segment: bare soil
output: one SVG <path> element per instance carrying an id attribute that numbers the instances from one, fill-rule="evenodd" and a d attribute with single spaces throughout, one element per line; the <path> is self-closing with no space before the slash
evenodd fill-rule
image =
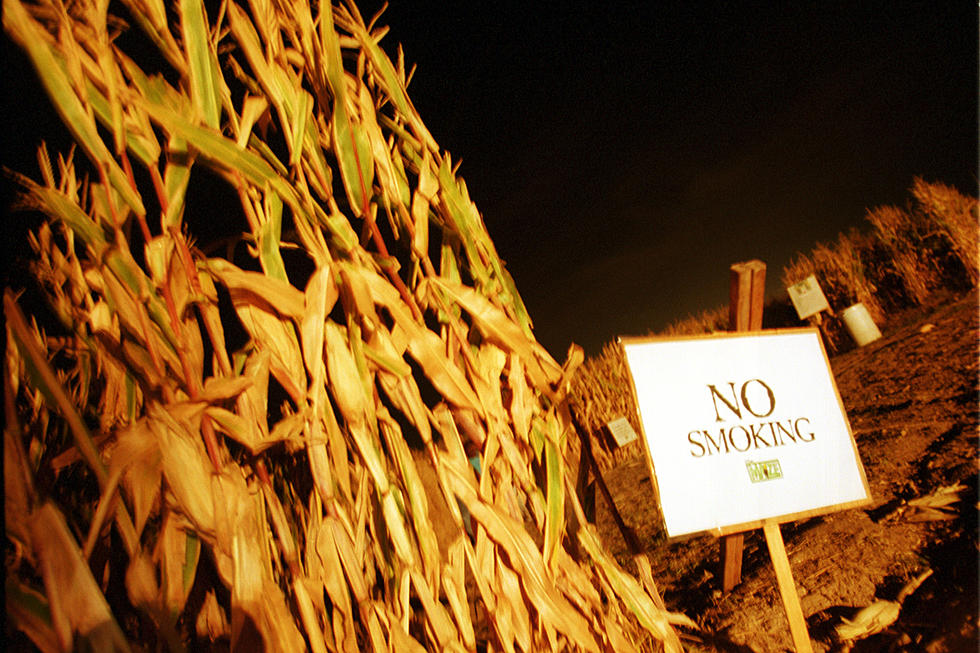
<path id="1" fill-rule="evenodd" d="M 898 315 L 882 328 L 883 339 L 832 357 L 831 365 L 869 481 L 873 503 L 865 509 L 854 509 L 782 525 L 782 532 L 814 651 L 926 651 L 930 653 L 977 651 L 978 565 L 978 299 L 975 289 L 966 295 L 939 297 L 934 304 Z M 668 608 L 688 615 L 701 629 L 681 629 L 682 639 L 690 651 L 793 651 L 792 641 L 762 530 L 746 532 L 741 583 L 728 593 L 722 593 L 719 540 L 707 535 L 665 544 L 645 460 L 634 457 L 603 474 L 617 507 L 645 550 Z M 881 632 L 856 641 L 841 642 L 834 627 L 877 599 L 895 600 L 906 583 L 929 569 L 933 572 L 903 603 L 898 619 Z M 630 566 L 630 553 L 605 501 L 597 497 L 596 522 L 600 534 L 624 565 Z M 908 502 L 959 483 L 965 488 L 944 515 L 923 511 Z"/>

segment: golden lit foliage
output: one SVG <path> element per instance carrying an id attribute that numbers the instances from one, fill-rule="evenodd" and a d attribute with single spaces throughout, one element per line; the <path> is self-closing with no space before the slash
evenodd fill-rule
<path id="1" fill-rule="evenodd" d="M 8 341 L 5 371 L 5 516 L 16 555 L 7 556 L 7 619 L 44 651 L 84 644 L 98 650 L 128 650 L 131 638 L 177 650 L 196 638 L 276 651 L 551 650 L 678 649 L 679 644 L 644 564 L 638 581 L 615 564 L 584 517 L 565 463 L 571 429 L 566 400 L 580 354 L 562 368 L 532 336 L 530 318 L 449 155 L 440 150 L 408 98 L 404 58 L 392 61 L 379 44 L 386 30 L 363 20 L 353 3 L 337 7 L 300 0 L 231 2 L 124 0 L 125 13 L 111 17 L 108 3 L 4 0 L 4 28 L 29 55 L 41 83 L 77 144 L 76 154 L 39 152 L 41 180 L 22 179 L 24 204 L 49 218 L 32 237 L 36 272 L 59 324 L 54 338 L 23 315 L 14 292 L 4 294 Z M 213 217 L 189 214 L 192 182 L 203 171 L 237 196 L 240 212 L 229 223 L 248 251 L 221 259 L 191 229 Z"/>

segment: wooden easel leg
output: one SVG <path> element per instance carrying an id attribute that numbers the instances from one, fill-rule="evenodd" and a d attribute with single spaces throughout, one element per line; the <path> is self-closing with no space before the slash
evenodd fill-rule
<path id="1" fill-rule="evenodd" d="M 743 532 L 729 535 L 723 537 L 721 541 L 721 546 L 722 584 L 724 592 L 729 592 L 740 582 L 741 576 L 742 557 L 744 537 Z"/>
<path id="2" fill-rule="evenodd" d="M 796 589 L 781 533 L 779 524 L 774 522 L 766 522 L 763 528 L 771 558 L 774 567 L 783 604 L 789 622 L 791 634 L 797 653 L 812 653 L 812 647 L 802 609 Z"/>

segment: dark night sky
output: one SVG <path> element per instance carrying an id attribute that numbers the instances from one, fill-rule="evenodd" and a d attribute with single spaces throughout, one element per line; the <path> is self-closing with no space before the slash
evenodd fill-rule
<path id="1" fill-rule="evenodd" d="M 460 3 L 456 8 L 421 9 L 418 0 L 394 1 L 380 21 L 393 27 L 382 45 L 403 44 L 407 62 L 419 64 L 409 93 L 439 144 L 463 162 L 460 171 L 534 319 L 538 338 L 561 360 L 571 340 L 593 353 L 618 335 L 647 333 L 681 317 L 727 304 L 729 264 L 757 257 L 769 264 L 769 294 L 778 293 L 780 272 L 792 256 L 863 222 L 866 209 L 883 204 L 905 204 L 914 175 L 942 181 L 975 195 L 977 163 L 977 9 L 974 2 L 839 2 L 747 3 L 722 2 Z"/>
<path id="2" fill-rule="evenodd" d="M 792 256 L 863 222 L 866 209 L 883 204 L 905 204 L 914 175 L 977 193 L 977 11 L 976 2 L 794 2 L 790 3 L 678 2 L 434 2 L 394 0 L 380 20 L 393 28 L 381 43 L 392 54 L 401 42 L 408 62 L 419 65 L 408 92 L 439 144 L 463 164 L 459 170 L 534 319 L 537 337 L 560 361 L 573 340 L 593 354 L 618 335 L 648 333 L 686 315 L 727 304 L 728 266 L 734 262 L 758 257 L 769 264 L 768 292 L 777 294 L 780 272 Z M 5 62 L 5 115 L 30 115 L 29 126 L 6 122 L 4 164 L 34 174 L 34 166 L 9 154 L 36 142 L 49 128 L 41 111 L 21 101 L 23 82 Z M 381 3 L 374 1 L 358 3 L 367 19 Z"/>

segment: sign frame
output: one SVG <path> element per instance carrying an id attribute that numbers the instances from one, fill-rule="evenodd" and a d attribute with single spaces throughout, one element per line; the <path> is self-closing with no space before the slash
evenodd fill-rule
<path id="1" fill-rule="evenodd" d="M 662 520 L 669 541 L 680 541 L 706 532 L 719 537 L 763 527 L 767 524 L 788 522 L 868 505 L 873 502 L 864 466 L 859 454 L 853 432 L 845 410 L 819 330 L 813 327 L 804 327 L 682 336 L 662 337 L 653 336 L 637 337 L 620 337 L 618 341 L 625 360 L 629 378 L 630 389 L 636 402 L 644 453 L 655 495 L 661 510 Z M 629 345 L 652 343 L 674 343 L 693 340 L 717 340 L 768 337 L 791 334 L 810 335 L 818 346 L 836 406 L 839 411 L 850 447 L 863 496 L 859 498 L 779 514 L 744 520 L 694 531 L 687 531 L 671 534 L 667 529 L 667 518 L 663 510 L 661 483 L 650 449 L 652 445 L 643 411 L 646 402 L 640 402 L 633 371 L 626 350 Z M 753 462 L 764 464 L 770 461 L 760 459 Z M 766 457 L 765 451 L 758 451 L 760 456 Z"/>

